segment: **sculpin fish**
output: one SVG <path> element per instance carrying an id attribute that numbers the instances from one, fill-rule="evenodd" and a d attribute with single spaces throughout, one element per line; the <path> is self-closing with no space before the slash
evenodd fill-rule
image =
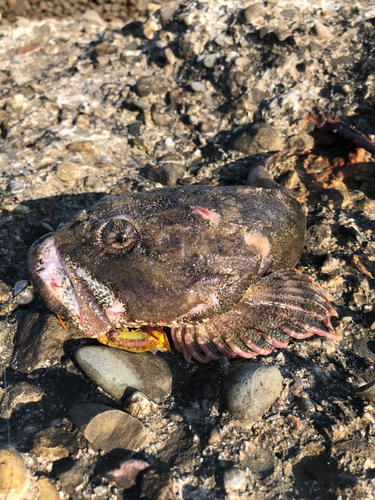
<path id="1" fill-rule="evenodd" d="M 189 363 L 193 359 L 203 363 L 221 358 L 251 357 L 271 353 L 274 348 L 286 347 L 291 338 L 302 339 L 318 334 L 337 341 L 330 319 L 336 312 L 331 305 L 327 294 L 309 277 L 294 269 L 301 255 L 305 239 L 306 219 L 304 207 L 284 189 L 273 185 L 266 177 L 263 183 L 272 187 L 218 187 L 196 186 L 157 189 L 147 192 L 105 197 L 89 210 L 78 213 L 71 222 L 35 242 L 29 252 L 28 266 L 32 281 L 49 308 L 75 325 L 86 337 L 94 337 L 108 345 L 138 352 L 156 347 L 162 350 L 170 347 L 163 328 L 168 326 L 175 347 Z"/>

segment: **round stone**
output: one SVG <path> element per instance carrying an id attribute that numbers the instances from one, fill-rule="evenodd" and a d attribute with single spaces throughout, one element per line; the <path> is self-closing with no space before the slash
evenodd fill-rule
<path id="1" fill-rule="evenodd" d="M 207 89 L 205 85 L 202 83 L 198 81 L 196 81 L 191 84 L 191 89 L 195 92 L 199 93 L 203 93 L 206 92 Z"/>
<path id="2" fill-rule="evenodd" d="M 282 389 L 282 379 L 281 374 L 277 367 L 252 363 L 247 363 L 233 368 L 223 380 L 222 387 L 222 395 L 227 406 L 234 418 L 242 425 L 248 425 L 262 416 L 276 400 L 280 394 Z"/>

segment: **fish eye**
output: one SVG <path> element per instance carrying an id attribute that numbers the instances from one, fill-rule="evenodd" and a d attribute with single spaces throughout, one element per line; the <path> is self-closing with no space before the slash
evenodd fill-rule
<path id="1" fill-rule="evenodd" d="M 122 232 L 117 233 L 115 237 L 115 241 L 120 244 L 126 244 L 126 243 L 129 238 L 129 237 L 127 233 L 122 231 Z"/>
<path id="2" fill-rule="evenodd" d="M 115 218 L 106 222 L 100 229 L 101 243 L 105 246 L 106 251 L 116 253 L 123 250 L 130 250 L 133 246 L 136 239 L 136 231 L 133 225 L 127 220 L 120 218 Z"/>

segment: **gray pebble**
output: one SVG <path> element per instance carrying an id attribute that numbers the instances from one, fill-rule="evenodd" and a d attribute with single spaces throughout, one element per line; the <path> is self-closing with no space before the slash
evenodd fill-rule
<path id="1" fill-rule="evenodd" d="M 107 453 L 115 449 L 138 450 L 146 440 L 147 432 L 143 424 L 133 417 L 124 412 L 112 408 L 104 405 L 94 404 L 83 404 L 75 407 L 70 411 L 70 416 L 74 424 L 83 434 L 95 449 L 102 450 Z"/>
<path id="2" fill-rule="evenodd" d="M 180 7 L 180 2 L 178 1 L 170 1 L 161 7 L 160 12 L 160 20 L 163 27 L 165 27 L 173 18 L 178 11 Z"/>
<path id="3" fill-rule="evenodd" d="M 264 152 L 273 151 L 278 151 L 283 149 L 283 140 L 279 133 L 272 125 L 266 124 L 258 124 L 246 130 L 236 139 L 235 138 L 233 145 L 236 150 L 249 155 L 253 155 Z"/>
<path id="4" fill-rule="evenodd" d="M 233 368 L 223 380 L 221 389 L 224 400 L 233 417 L 241 424 L 247 425 L 259 418 L 263 415 L 276 400 L 280 394 L 282 389 L 282 379 L 281 374 L 277 367 L 252 363 L 247 363 Z"/>
<path id="5" fill-rule="evenodd" d="M 12 182 L 8 184 L 7 189 L 10 193 L 14 194 L 16 193 L 20 193 L 24 190 L 24 186 L 23 183 L 19 182 L 15 181 L 17 182 Z"/>
<path id="6" fill-rule="evenodd" d="M 243 11 L 243 19 L 245 24 L 250 24 L 254 21 L 264 17 L 265 13 L 265 10 L 262 3 L 254 3 L 250 5 Z"/>
<path id="7" fill-rule="evenodd" d="M 212 68 L 214 67 L 218 56 L 215 54 L 210 54 L 204 58 L 203 63 L 206 68 Z"/>
<path id="8" fill-rule="evenodd" d="M 195 92 L 199 93 L 203 93 L 206 92 L 207 89 L 205 85 L 202 83 L 198 81 L 194 81 L 196 82 L 191 83 L 191 89 Z"/>
<path id="9" fill-rule="evenodd" d="M 148 110 L 151 106 L 151 105 L 148 101 L 140 100 L 133 100 L 131 104 L 136 108 L 142 111 Z"/>
<path id="10" fill-rule="evenodd" d="M 165 186 L 171 187 L 175 186 L 178 180 L 184 175 L 185 171 L 185 166 L 180 164 L 170 163 L 164 163 L 166 164 L 161 164 L 151 167 L 147 174 L 147 178 L 152 181 L 160 183 Z"/>
<path id="11" fill-rule="evenodd" d="M 196 115 L 189 115 L 189 120 L 190 124 L 195 125 L 196 125 L 199 121 Z"/>
<path id="12" fill-rule="evenodd" d="M 226 488 L 240 489 L 244 487 L 246 480 L 244 473 L 239 469 L 235 467 L 233 467 L 233 468 L 226 471 L 225 471 L 223 479 L 224 480 L 224 484 Z"/>
<path id="13" fill-rule="evenodd" d="M 102 346 L 86 346 L 77 350 L 75 354 L 75 359 L 85 373 L 108 393 L 116 399 L 120 399 L 127 396 L 136 389 L 143 393 L 153 400 L 157 402 L 164 400 L 171 393 L 172 377 L 169 367 L 166 362 L 161 358 L 155 355 L 148 353 L 136 354 L 122 350 L 115 349 Z"/>
<path id="14" fill-rule="evenodd" d="M 301 148 L 312 149 L 314 146 L 314 140 L 312 136 L 308 134 L 304 133 L 302 133 L 293 136 L 289 138 L 287 142 L 287 146 L 288 148 L 292 148 L 296 147 Z"/>

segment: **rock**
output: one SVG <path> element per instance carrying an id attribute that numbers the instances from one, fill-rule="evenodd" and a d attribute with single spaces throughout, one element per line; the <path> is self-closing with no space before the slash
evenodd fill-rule
<path id="1" fill-rule="evenodd" d="M 76 164 L 65 161 L 57 167 L 56 174 L 59 180 L 64 183 L 69 184 L 74 184 L 77 179 L 80 178 L 82 173 L 80 167 Z"/>
<path id="2" fill-rule="evenodd" d="M 179 37 L 179 54 L 183 59 L 188 60 L 194 57 L 200 53 L 201 49 L 201 44 L 198 39 L 197 33 L 187 33 Z"/>
<path id="3" fill-rule="evenodd" d="M 141 484 L 141 490 L 140 499 L 153 500 L 175 500 L 176 498 L 173 487 L 173 481 L 172 477 L 169 473 L 165 472 L 159 472 L 154 469 L 152 469 L 145 472 L 142 477 Z"/>
<path id="4" fill-rule="evenodd" d="M 106 189 L 101 179 L 95 176 L 88 176 L 85 180 L 84 185 L 86 189 L 87 190 L 91 192 L 100 193 L 102 193 L 106 191 Z"/>
<path id="5" fill-rule="evenodd" d="M 87 483 L 88 479 L 86 471 L 87 469 L 87 465 L 86 461 L 82 460 L 78 460 L 74 462 L 70 460 L 70 461 L 63 462 L 56 467 L 55 466 L 56 473 L 61 484 L 65 491 L 73 498 L 79 490 L 83 488 L 84 484 Z"/>
<path id="6" fill-rule="evenodd" d="M 17 331 L 15 337 L 15 349 L 13 359 L 11 364 L 12 368 L 22 372 L 31 372 L 40 368 L 52 367 L 55 364 L 61 365 L 61 358 L 64 354 L 63 344 L 67 339 L 72 338 L 77 335 L 77 330 L 64 330 L 54 314 L 46 314 L 30 313 L 26 311 L 19 316 Z"/>
<path id="7" fill-rule="evenodd" d="M 167 26 L 169 22 L 171 22 L 173 18 L 178 11 L 180 7 L 180 1 L 169 1 L 169 2 L 162 6 L 160 10 L 160 20 L 163 27 Z"/>
<path id="8" fill-rule="evenodd" d="M 225 489 L 242 489 L 246 483 L 246 479 L 244 473 L 239 469 L 235 467 L 234 467 L 224 472 L 223 478 Z"/>
<path id="9" fill-rule="evenodd" d="M 26 97 L 25 98 L 23 94 L 15 94 L 6 104 L 6 110 L 9 112 L 13 112 L 19 114 L 24 112 L 29 108 L 30 104 L 30 103 Z"/>
<path id="10" fill-rule="evenodd" d="M 127 396 L 136 389 L 157 402 L 163 401 L 171 392 L 172 380 L 172 376 L 169 368 L 166 362 L 161 358 L 150 353 L 137 354 L 121 350 L 100 346 L 86 346 L 77 350 L 75 354 L 75 359 L 85 373 L 108 393 L 116 399 L 120 399 Z"/>
<path id="11" fill-rule="evenodd" d="M 251 24 L 255 21 L 256 21 L 265 16 L 265 10 L 262 3 L 254 3 L 250 5 L 245 9 L 244 9 L 242 14 L 244 23 L 247 24 Z"/>
<path id="12" fill-rule="evenodd" d="M 0 500 L 22 500 L 30 498 L 35 498 L 36 491 L 34 482 L 27 468 L 21 455 L 12 447 L 5 445 L 0 445 Z"/>
<path id="13" fill-rule="evenodd" d="M 53 484 L 49 481 L 49 479 L 43 476 L 41 477 L 40 477 L 37 483 L 37 486 L 39 490 L 40 499 L 38 500 L 59 500 L 59 495 L 56 489 Z"/>
<path id="14" fill-rule="evenodd" d="M 314 140 L 312 136 L 308 134 L 304 133 L 303 133 L 292 136 L 288 139 L 287 143 L 287 147 L 290 148 L 296 148 L 294 147 L 301 148 L 312 149 L 314 146 Z"/>
<path id="15" fill-rule="evenodd" d="M 94 449 L 101 450 L 106 453 L 119 449 L 136 451 L 142 446 L 146 439 L 147 432 L 143 424 L 133 417 L 123 412 L 104 405 L 92 404 L 83 404 L 75 407 L 70 411 L 70 416 L 74 424 L 83 434 L 85 438 L 90 442 Z"/>
<path id="16" fill-rule="evenodd" d="M 137 109 L 138 109 L 141 111 L 145 111 L 149 109 L 150 109 L 151 105 L 150 102 L 142 100 L 136 100 L 132 101 L 131 105 Z"/>
<path id="17" fill-rule="evenodd" d="M 25 382 L 20 382 L 15 385 L 8 387 L 7 404 L 6 406 L 4 399 L 1 405 L 0 418 L 10 418 L 13 410 L 18 404 L 24 404 L 33 402 L 37 402 L 41 400 L 43 396 L 46 396 L 45 392 L 39 387 Z"/>
<path id="18" fill-rule="evenodd" d="M 215 65 L 216 61 L 218 57 L 217 54 L 209 54 L 209 55 L 205 57 L 203 61 L 203 65 L 207 68 L 213 68 Z"/>
<path id="19" fill-rule="evenodd" d="M 78 444 L 73 433 L 62 428 L 50 427 L 41 431 L 35 436 L 33 448 L 33 454 L 37 457 L 38 461 L 43 462 L 47 461 L 52 462 L 68 457 L 72 454 L 76 453 L 78 449 Z"/>
<path id="20" fill-rule="evenodd" d="M 98 146 L 92 141 L 82 141 L 74 142 L 68 145 L 67 147 L 68 151 L 75 153 L 79 153 L 84 154 L 91 157 L 95 157 L 100 155 L 100 150 Z"/>
<path id="21" fill-rule="evenodd" d="M 356 389 L 355 390 L 355 394 L 373 403 L 375 403 L 375 381 L 373 381 Z"/>
<path id="22" fill-rule="evenodd" d="M 178 180 L 183 176 L 186 170 L 184 165 L 171 163 L 166 163 L 164 164 L 158 165 L 151 167 L 147 173 L 147 178 L 152 181 L 161 183 L 165 186 L 172 187 L 176 185 Z"/>
<path id="23" fill-rule="evenodd" d="M 142 460 L 131 459 L 127 460 L 123 460 L 119 462 L 113 462 L 101 464 L 97 469 L 98 473 L 109 480 L 115 482 L 119 486 L 125 489 L 131 488 L 135 485 L 140 474 L 139 473 L 150 466 L 150 464 Z"/>
<path id="24" fill-rule="evenodd" d="M 165 78 L 152 76 L 145 76 L 138 79 L 136 83 L 135 87 L 137 94 L 141 97 L 145 97 L 151 95 L 161 95 L 167 93 L 170 87 L 170 84 Z"/>
<path id="25" fill-rule="evenodd" d="M 81 20 L 88 22 L 94 25 L 98 25 L 100 27 L 104 29 L 107 25 L 107 24 L 96 11 L 92 9 L 88 9 L 81 17 Z"/>
<path id="26" fill-rule="evenodd" d="M 234 140 L 233 146 L 236 150 L 249 155 L 253 155 L 270 151 L 278 151 L 283 149 L 283 139 L 273 126 L 266 124 L 258 124 L 242 132 L 240 136 Z"/>
<path id="27" fill-rule="evenodd" d="M 152 40 L 155 36 L 155 32 L 159 30 L 159 26 L 157 22 L 153 19 L 151 18 L 146 21 L 142 27 L 142 33 L 148 40 Z"/>
<path id="28" fill-rule="evenodd" d="M 280 372 L 277 367 L 252 363 L 247 363 L 233 368 L 223 380 L 221 389 L 224 400 L 233 417 L 242 425 L 248 425 L 262 416 L 276 400 L 280 394 L 282 389 L 282 378 Z"/>
<path id="29" fill-rule="evenodd" d="M 314 26 L 314 30 L 316 35 L 320 40 L 325 41 L 329 41 L 333 39 L 333 35 L 331 31 L 328 27 L 323 24 L 319 22 L 316 22 Z"/>
<path id="30" fill-rule="evenodd" d="M 363 338 L 361 339 L 355 340 L 353 343 L 353 351 L 360 356 L 364 358 L 368 358 L 374 362 L 375 364 L 375 340 L 373 339 L 368 340 L 367 338 Z"/>
<path id="31" fill-rule="evenodd" d="M 316 224 L 309 227 L 307 231 L 305 244 L 307 252 L 312 253 L 316 255 L 324 255 L 329 247 L 329 243 L 332 237 L 332 231 L 330 225 L 326 224 Z"/>
<path id="32" fill-rule="evenodd" d="M 127 127 L 129 134 L 135 137 L 140 135 L 141 128 L 142 126 L 142 122 L 138 121 L 133 123 L 132 123 L 129 125 Z"/>
<path id="33" fill-rule="evenodd" d="M 191 84 L 190 86 L 193 91 L 199 93 L 203 93 L 207 91 L 207 89 L 205 85 L 202 82 L 196 81 L 192 83 Z"/>
<path id="34" fill-rule="evenodd" d="M 209 446 L 213 446 L 221 442 L 221 433 L 219 428 L 218 427 L 214 427 L 211 431 L 209 436 L 208 443 Z"/>
<path id="35" fill-rule="evenodd" d="M 138 391 L 135 391 L 125 400 L 123 409 L 128 413 L 134 417 L 140 419 L 144 419 L 150 414 L 158 412 L 158 406 L 154 402 L 150 400 L 142 393 Z"/>

